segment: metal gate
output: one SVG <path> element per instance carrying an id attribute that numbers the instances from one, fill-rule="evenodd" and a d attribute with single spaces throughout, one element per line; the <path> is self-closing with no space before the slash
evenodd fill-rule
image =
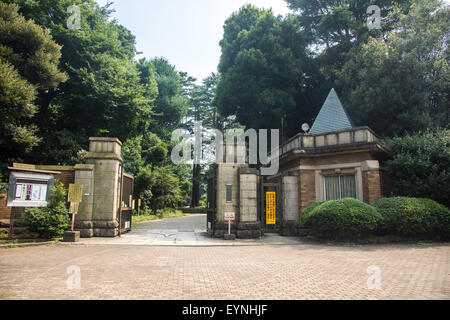
<path id="1" fill-rule="evenodd" d="M 216 180 L 216 175 L 217 169 L 215 169 L 213 174 L 212 174 L 208 177 L 207 200 L 207 226 L 208 232 L 213 232 L 211 231 L 215 229 L 216 214 L 217 206 L 216 201 L 217 197 Z"/>

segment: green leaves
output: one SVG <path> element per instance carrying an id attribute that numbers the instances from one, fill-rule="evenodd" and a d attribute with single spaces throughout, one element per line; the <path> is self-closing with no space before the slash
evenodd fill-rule
<path id="1" fill-rule="evenodd" d="M 300 26 L 299 21 L 292 17 L 284 18 L 274 16 L 270 11 L 260 10 L 250 5 L 242 8 L 226 21 L 224 38 L 221 43 L 222 53 L 219 69 L 222 73 L 218 86 L 215 101 L 221 114 L 227 116 L 235 114 L 239 123 L 256 129 L 263 128 L 279 128 L 279 121 L 273 121 L 294 110 L 296 106 L 295 95 L 298 90 L 303 68 L 306 63 L 306 48 L 307 44 L 303 32 L 298 32 Z"/>
<path id="2" fill-rule="evenodd" d="M 450 200 L 448 192 L 442 192 L 450 189 L 450 130 L 436 130 L 412 135 L 407 135 L 403 137 L 396 137 L 387 141 L 386 147 L 391 154 L 391 158 L 387 163 L 387 168 L 394 181 L 394 193 L 398 195 L 430 198 L 450 207 Z"/>
<path id="3" fill-rule="evenodd" d="M 391 136 L 407 132 L 414 132 L 431 127 L 445 127 L 449 124 L 448 101 L 448 94 L 450 90 L 448 78 L 449 73 L 448 64 L 448 31 L 450 27 L 449 11 L 445 9 L 439 9 L 439 1 L 416 1 L 408 16 L 395 11 L 391 14 L 397 16 L 399 20 L 396 26 L 399 31 L 390 33 L 383 39 L 372 38 L 367 43 L 353 49 L 349 55 L 349 59 L 343 68 L 338 74 L 339 86 L 344 88 L 346 105 L 354 120 L 360 125 L 368 125 L 379 134 Z"/>
<path id="4" fill-rule="evenodd" d="M 311 205 L 303 214 L 306 217 L 302 217 L 302 222 L 307 228 L 311 228 L 315 235 L 322 238 L 329 239 L 339 239 L 343 240 L 363 238 L 373 234 L 376 230 L 381 219 L 381 215 L 371 206 L 364 203 L 358 200 L 350 198 L 340 200 L 328 201 Z"/>
<path id="5" fill-rule="evenodd" d="M 67 75 L 57 69 L 61 55 L 60 51 L 61 47 L 54 42 L 48 30 L 43 29 L 31 20 L 27 20 L 18 13 L 18 6 L 10 5 L 0 2 L 0 110 L 1 118 L 0 123 L 1 161 L 8 163 L 13 156 L 23 156 L 24 152 L 28 152 L 39 144 L 41 140 L 37 135 L 37 126 L 30 123 L 29 119 L 33 117 L 37 110 L 35 105 L 36 91 L 53 88 L 67 80 Z"/>
<path id="6" fill-rule="evenodd" d="M 417 238 L 424 238 L 446 240 L 450 239 L 450 211 L 442 205 L 430 199 L 398 197 L 392 198 L 383 198 L 374 203 L 374 206 L 383 218 L 382 223 L 380 228 L 383 233 L 394 235 L 407 236 Z"/>
<path id="7" fill-rule="evenodd" d="M 141 170 L 136 178 L 135 189 L 136 194 L 143 199 L 144 205 L 146 209 L 151 210 L 153 214 L 156 214 L 158 210 L 166 208 L 175 208 L 182 199 L 179 183 L 179 179 L 173 174 L 171 169 L 167 167 L 153 168 L 150 165 Z"/>
<path id="8" fill-rule="evenodd" d="M 37 232 L 41 238 L 50 238 L 61 237 L 65 231 L 69 226 L 70 221 L 68 211 L 66 205 L 66 190 L 62 183 L 58 182 L 52 189 L 51 199 L 49 204 L 47 207 L 39 208 L 27 208 L 25 211 L 25 220 L 30 227 L 31 232 Z"/>

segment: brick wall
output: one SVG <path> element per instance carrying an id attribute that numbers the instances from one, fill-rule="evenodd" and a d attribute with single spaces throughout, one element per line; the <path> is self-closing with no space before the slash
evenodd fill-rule
<path id="1" fill-rule="evenodd" d="M 307 209 L 307 207 L 316 202 L 315 177 L 315 171 L 309 170 L 300 170 L 299 179 L 299 208 L 301 213 Z"/>
<path id="2" fill-rule="evenodd" d="M 365 203 L 372 204 L 376 201 L 382 197 L 381 183 L 380 170 L 370 170 L 362 173 L 363 187 L 363 199 Z"/>

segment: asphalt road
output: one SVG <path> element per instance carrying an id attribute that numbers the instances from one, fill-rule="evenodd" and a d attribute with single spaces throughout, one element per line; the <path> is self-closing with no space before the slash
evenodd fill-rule
<path id="1" fill-rule="evenodd" d="M 178 230 L 178 232 L 193 232 L 196 230 L 207 230 L 207 218 L 206 214 L 193 214 L 184 217 L 178 218 L 173 218 L 142 223 L 134 226 L 134 230 Z"/>

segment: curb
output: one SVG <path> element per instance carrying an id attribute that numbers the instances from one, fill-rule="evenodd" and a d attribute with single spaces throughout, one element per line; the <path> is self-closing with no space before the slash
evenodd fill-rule
<path id="1" fill-rule="evenodd" d="M 15 248 L 32 247 L 49 245 L 53 244 L 57 244 L 58 242 L 57 240 L 53 240 L 53 241 L 40 242 L 24 243 L 18 243 L 2 244 L 1 243 L 0 248 Z"/>

